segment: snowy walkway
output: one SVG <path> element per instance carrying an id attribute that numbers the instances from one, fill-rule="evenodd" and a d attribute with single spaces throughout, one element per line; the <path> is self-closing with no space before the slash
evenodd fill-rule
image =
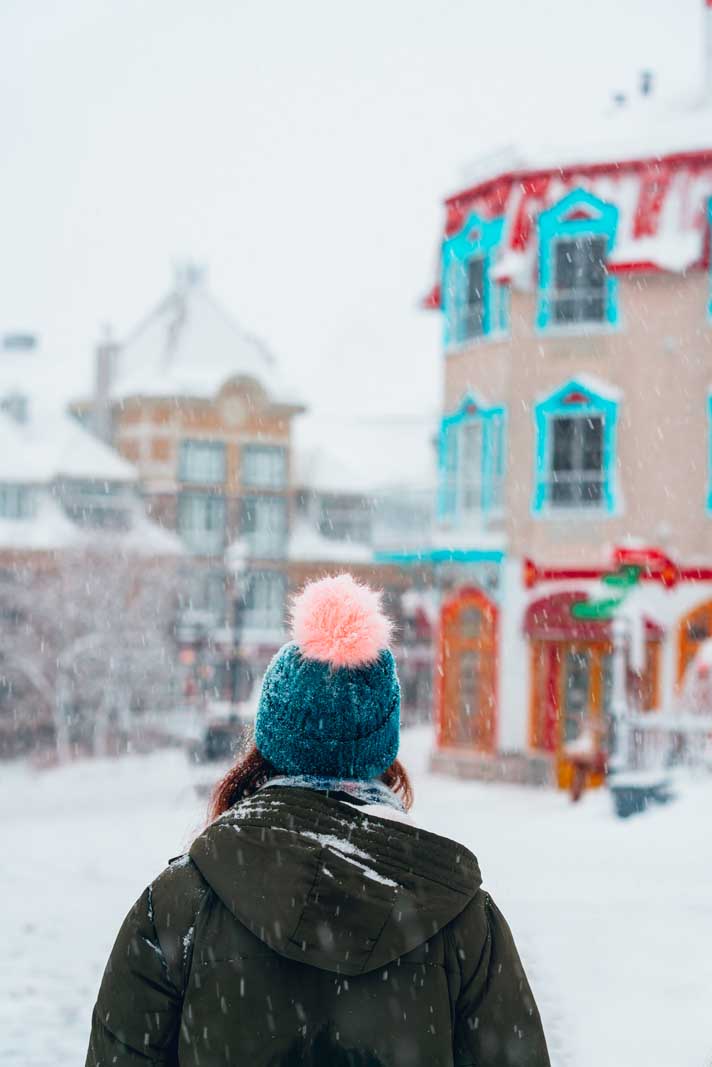
<path id="1" fill-rule="evenodd" d="M 576 809 L 561 794 L 455 782 L 425 774 L 425 736 L 422 732 L 405 736 L 402 754 L 414 771 L 417 795 L 416 816 L 429 829 L 459 837 L 478 854 L 486 883 L 512 925 L 544 1016 L 555 1067 L 710 1067 L 712 1056 L 709 1003 L 712 995 L 712 784 L 690 787 L 676 804 L 624 823 L 612 819 L 606 794 L 590 796 Z M 84 1058 L 90 1013 L 105 960 L 121 919 L 145 885 L 169 857 L 182 851 L 200 825 L 203 807 L 192 787 L 200 772 L 189 768 L 179 752 L 84 764 L 38 774 L 17 765 L 0 767 L 0 840 L 4 849 L 0 887 L 0 1062 L 5 1067 L 80 1067 Z"/>

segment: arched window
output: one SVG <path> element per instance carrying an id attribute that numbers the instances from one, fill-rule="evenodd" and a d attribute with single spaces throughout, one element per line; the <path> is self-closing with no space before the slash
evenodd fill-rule
<path id="1" fill-rule="evenodd" d="M 576 189 L 539 216 L 539 298 L 537 322 L 538 329 L 577 329 L 593 326 L 615 326 L 618 320 L 617 281 L 608 274 L 606 263 L 614 244 L 619 210 L 582 189 Z"/>
<path id="2" fill-rule="evenodd" d="M 618 399 L 615 391 L 601 383 L 592 384 L 579 379 L 570 381 L 535 407 L 536 445 L 535 489 L 533 503 L 533 512 L 557 514 L 565 511 L 602 512 L 613 513 L 616 509 L 616 433 L 618 413 Z"/>
<path id="3" fill-rule="evenodd" d="M 446 349 L 452 346 L 503 333 L 508 329 L 508 287 L 495 281 L 492 276 L 493 254 L 502 237 L 504 219 L 485 220 L 473 213 L 468 218 L 462 229 L 444 242 L 442 256 L 442 297 L 445 325 L 444 345 Z"/>
<path id="4" fill-rule="evenodd" d="M 503 511 L 505 454 L 505 409 L 501 406 L 487 407 L 471 394 L 466 397 L 456 411 L 444 417 L 441 424 L 439 446 L 440 487 L 439 498 L 439 515 L 441 519 L 459 522 L 471 519 L 476 521 Z"/>

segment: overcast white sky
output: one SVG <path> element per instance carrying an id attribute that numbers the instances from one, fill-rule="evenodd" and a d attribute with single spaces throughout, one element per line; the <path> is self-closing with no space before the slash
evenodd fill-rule
<path id="1" fill-rule="evenodd" d="M 433 280 L 443 196 L 459 184 L 462 166 L 477 153 L 510 141 L 522 127 L 547 126 L 563 141 L 574 99 L 601 110 L 615 88 L 631 89 L 644 65 L 656 72 L 656 92 L 666 98 L 695 91 L 701 78 L 701 0 L 316 0 L 5 0 L 0 7 L 0 156 L 0 330 L 36 330 L 62 388 L 77 388 L 89 372 L 92 348 L 102 323 L 110 321 L 122 337 L 167 290 L 174 260 L 192 258 L 208 265 L 211 289 L 244 326 L 266 339 L 319 411 L 435 411 L 440 399 L 439 316 L 417 311 L 417 300 Z"/>

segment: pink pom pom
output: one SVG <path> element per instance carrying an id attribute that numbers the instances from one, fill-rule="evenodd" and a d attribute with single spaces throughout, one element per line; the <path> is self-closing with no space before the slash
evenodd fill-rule
<path id="1" fill-rule="evenodd" d="M 375 661 L 381 651 L 387 647 L 391 636 L 392 624 L 382 611 L 380 593 L 356 581 L 348 572 L 308 583 L 293 603 L 292 612 L 294 638 L 305 658 L 327 663 L 335 667 L 363 667 Z"/>

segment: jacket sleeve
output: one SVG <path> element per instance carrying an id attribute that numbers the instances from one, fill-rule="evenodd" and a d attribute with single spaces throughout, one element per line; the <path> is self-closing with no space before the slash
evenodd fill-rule
<path id="1" fill-rule="evenodd" d="M 195 868 L 189 873 L 180 863 L 168 868 L 138 899 L 124 920 L 108 960 L 93 1013 L 86 1067 L 147 1067 L 151 1065 L 178 1067 L 177 1051 L 187 957 L 191 944 L 196 913 L 204 894 L 196 883 L 202 881 Z"/>
<path id="2" fill-rule="evenodd" d="M 480 891 L 465 912 L 455 934 L 461 984 L 454 1008 L 454 1065 L 459 1067 L 551 1067 L 540 1016 L 510 930 L 504 918 L 488 895 Z"/>

